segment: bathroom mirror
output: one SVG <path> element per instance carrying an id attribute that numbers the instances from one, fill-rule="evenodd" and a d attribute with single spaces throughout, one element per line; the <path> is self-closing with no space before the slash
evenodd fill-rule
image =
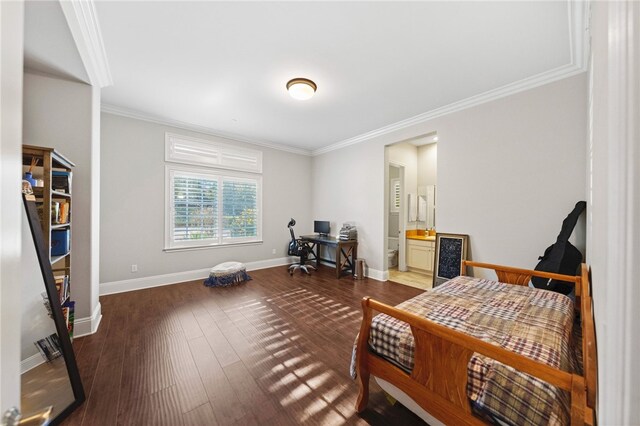
<path id="1" fill-rule="evenodd" d="M 417 213 L 418 226 L 422 228 L 429 229 L 435 228 L 435 185 L 428 185 L 426 186 L 422 186 L 418 188 Z"/>
<path id="2" fill-rule="evenodd" d="M 23 238 L 23 282 L 21 292 L 22 296 L 21 353 L 21 411 L 23 418 L 40 413 L 51 407 L 50 424 L 58 424 L 83 402 L 85 397 L 60 299 L 48 250 L 45 244 L 34 195 L 23 194 L 25 211 L 23 233 L 30 234 L 34 244 L 30 244 L 29 238 Z"/>
<path id="3" fill-rule="evenodd" d="M 436 226 L 436 220 L 435 216 L 436 212 L 436 185 L 427 185 L 425 199 L 426 197 L 426 229 L 434 229 Z"/>

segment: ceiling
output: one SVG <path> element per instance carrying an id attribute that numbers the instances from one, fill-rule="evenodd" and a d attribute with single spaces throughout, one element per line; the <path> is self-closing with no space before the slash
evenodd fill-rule
<path id="1" fill-rule="evenodd" d="M 572 64 L 571 12 L 568 1 L 532 2 L 169 2 L 96 1 L 96 12 L 114 85 L 102 90 L 103 109 L 177 123 L 240 139 L 315 152 L 408 119 Z M 312 79 L 319 87 L 313 99 L 298 102 L 287 95 L 285 83 L 296 76 Z"/>

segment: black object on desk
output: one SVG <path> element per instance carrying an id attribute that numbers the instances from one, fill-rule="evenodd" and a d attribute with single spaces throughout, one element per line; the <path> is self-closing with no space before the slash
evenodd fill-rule
<path id="1" fill-rule="evenodd" d="M 330 236 L 312 235 L 300 236 L 300 239 L 307 242 L 311 245 L 310 260 L 314 260 L 317 264 L 321 261 L 331 263 L 336 265 L 336 277 L 340 278 L 343 272 L 349 272 L 352 277 L 355 273 L 355 261 L 357 257 L 357 248 L 358 244 L 357 240 L 340 240 Z M 335 248 L 335 261 L 329 259 L 321 258 L 320 247 L 323 246 Z"/>

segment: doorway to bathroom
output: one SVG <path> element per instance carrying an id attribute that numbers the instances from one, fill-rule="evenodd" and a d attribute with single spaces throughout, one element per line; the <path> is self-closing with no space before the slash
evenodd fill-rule
<path id="1" fill-rule="evenodd" d="M 404 247 L 406 243 L 406 223 L 399 218 L 404 217 L 405 209 L 405 186 L 404 182 L 405 178 L 405 166 L 399 163 L 395 163 L 389 162 L 389 204 L 387 224 L 387 265 L 390 275 L 392 271 L 406 271 L 406 260 Z"/>
<path id="2" fill-rule="evenodd" d="M 438 134 L 434 132 L 422 136 L 390 145 L 386 147 L 387 180 L 385 185 L 388 196 L 388 202 L 385 210 L 386 230 L 385 239 L 387 251 L 386 264 L 389 280 L 403 284 L 425 289 L 431 289 L 435 249 L 437 154 Z"/>

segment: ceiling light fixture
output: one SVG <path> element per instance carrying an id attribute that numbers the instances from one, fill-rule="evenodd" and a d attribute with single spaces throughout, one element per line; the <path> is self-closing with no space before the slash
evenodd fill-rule
<path id="1" fill-rule="evenodd" d="M 304 78 L 295 78 L 287 82 L 286 86 L 289 93 L 292 98 L 299 100 L 306 100 L 311 98 L 314 94 L 317 89 L 317 85 L 312 81 L 308 79 Z"/>

